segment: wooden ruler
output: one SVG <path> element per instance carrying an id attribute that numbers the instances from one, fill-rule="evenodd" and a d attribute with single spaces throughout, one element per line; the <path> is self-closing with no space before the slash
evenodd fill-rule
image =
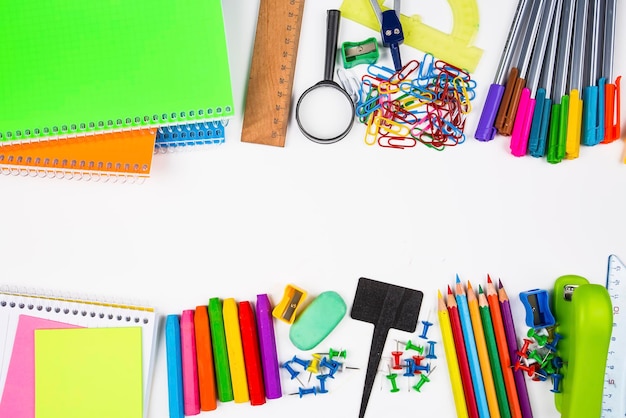
<path id="1" fill-rule="evenodd" d="M 299 39 L 305 0 L 260 0 L 258 19 L 243 122 L 241 140 L 245 142 L 277 146 L 284 146 L 291 104 L 291 99 Z"/>

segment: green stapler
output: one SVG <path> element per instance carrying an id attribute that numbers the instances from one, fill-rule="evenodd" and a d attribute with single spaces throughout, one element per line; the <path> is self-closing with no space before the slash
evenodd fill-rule
<path id="1" fill-rule="evenodd" d="M 600 418 L 602 411 L 602 400 L 606 363 L 613 322 L 613 313 L 611 300 L 607 290 L 603 285 L 590 284 L 587 279 L 573 274 L 557 278 L 554 288 L 554 304 L 556 323 L 555 332 L 561 334 L 562 338 L 557 347 L 557 355 L 563 360 L 561 390 L 555 394 L 555 405 L 563 418 Z"/>

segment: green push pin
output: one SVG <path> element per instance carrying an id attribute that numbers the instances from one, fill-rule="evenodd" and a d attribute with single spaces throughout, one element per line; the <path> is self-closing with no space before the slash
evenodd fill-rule
<path id="1" fill-rule="evenodd" d="M 420 374 L 420 380 L 413 386 L 412 387 L 415 391 L 420 392 L 422 387 L 425 383 L 430 382 L 429 375 L 435 370 L 436 366 L 435 366 L 427 373 L 429 374 L 423 374 L 425 373 Z"/>
<path id="2" fill-rule="evenodd" d="M 531 328 L 527 331 L 527 336 L 534 339 L 539 346 L 541 347 L 545 346 L 548 340 L 548 336 L 538 334 L 535 329 Z"/>
<path id="3" fill-rule="evenodd" d="M 405 350 L 411 350 L 416 351 L 421 355 L 423 355 L 424 351 L 424 346 L 421 346 L 413 344 L 411 340 L 409 340 L 405 343 L 406 342 L 401 342 L 397 340 L 395 341 L 399 344 L 401 343 L 405 345 Z"/>
<path id="4" fill-rule="evenodd" d="M 531 350 L 528 355 L 528 357 L 534 360 L 540 365 L 541 365 L 543 361 L 543 357 L 539 354 L 538 350 Z"/>
<path id="5" fill-rule="evenodd" d="M 345 350 L 334 350 L 333 348 L 329 348 L 329 350 L 328 355 L 331 359 L 335 357 L 339 357 L 345 359 L 346 359 L 347 355 L 347 351 Z"/>
<path id="6" fill-rule="evenodd" d="M 391 382 L 392 388 L 389 392 L 393 393 L 399 392 L 400 389 L 398 388 L 396 379 L 398 375 L 389 371 L 389 374 L 385 377 Z"/>

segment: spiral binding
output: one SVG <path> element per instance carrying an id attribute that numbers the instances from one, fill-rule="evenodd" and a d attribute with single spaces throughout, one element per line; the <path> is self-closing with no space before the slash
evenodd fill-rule
<path id="1" fill-rule="evenodd" d="M 52 168 L 47 169 L 31 167 L 27 168 L 22 166 L 6 165 L 0 165 L 0 174 L 5 175 L 39 178 L 51 178 L 71 180 L 78 180 L 100 182 L 104 182 L 138 184 L 142 184 L 148 176 L 135 174 L 106 172 L 93 172 L 73 170 L 68 170 Z"/>
<path id="2" fill-rule="evenodd" d="M 155 146 L 155 153 L 161 152 L 162 153 L 192 146 L 205 145 L 221 144 L 225 142 L 225 126 L 227 126 L 227 121 L 211 121 L 179 125 L 158 127 L 157 132 Z"/>

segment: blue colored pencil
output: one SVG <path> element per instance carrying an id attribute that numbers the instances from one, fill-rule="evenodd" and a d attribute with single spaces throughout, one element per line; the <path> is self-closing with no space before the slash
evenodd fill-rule
<path id="1" fill-rule="evenodd" d="M 490 416 L 488 404 L 478 356 L 477 348 L 473 330 L 465 291 L 457 274 L 456 279 L 456 290 L 455 294 L 464 337 L 465 343 L 475 395 L 480 417 L 483 418 L 489 418 Z"/>

